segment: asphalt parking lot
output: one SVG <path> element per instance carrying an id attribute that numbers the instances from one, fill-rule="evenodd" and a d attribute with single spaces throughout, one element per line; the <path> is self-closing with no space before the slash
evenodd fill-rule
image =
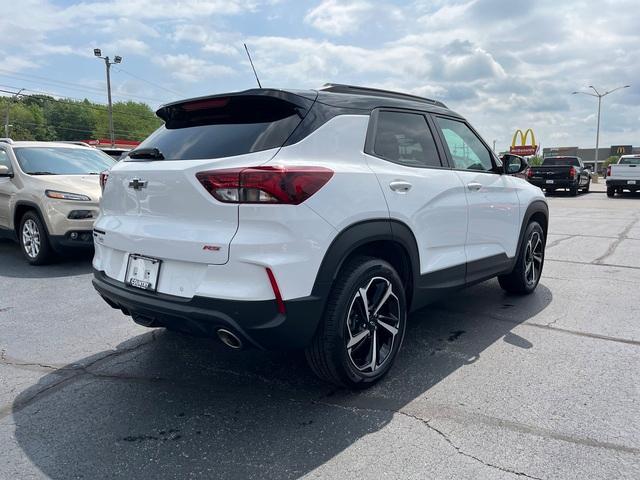
<path id="1" fill-rule="evenodd" d="M 92 288 L 90 258 L 79 258 L 44 267 L 28 267 L 15 244 L 0 240 L 0 478 L 322 478 L 471 478 L 640 479 L 640 196 L 607 197 L 598 191 L 573 198 L 559 194 L 549 198 L 551 222 L 544 273 L 538 291 L 529 297 L 506 296 L 495 281 L 486 282 L 413 314 L 401 356 L 386 381 L 359 395 L 337 390 L 316 380 L 299 354 L 229 351 L 218 342 L 138 326 L 100 300 Z"/>

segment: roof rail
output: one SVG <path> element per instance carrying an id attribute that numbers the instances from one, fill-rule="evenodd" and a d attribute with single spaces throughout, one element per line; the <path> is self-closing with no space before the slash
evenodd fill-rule
<path id="1" fill-rule="evenodd" d="M 410 94 L 385 90 L 373 88 L 350 85 L 330 83 L 326 83 L 319 89 L 323 91 L 336 93 L 355 94 L 367 95 L 403 99 L 412 100 L 432 104 L 443 108 L 447 108 L 445 104 L 436 100 Z"/>
<path id="2" fill-rule="evenodd" d="M 93 147 L 93 146 L 85 142 L 81 141 L 59 141 L 56 143 L 62 143 L 71 144 L 88 147 Z"/>
<path id="3" fill-rule="evenodd" d="M 5 137 L 4 138 L 0 138 L 0 142 L 9 144 L 13 144 L 14 142 L 11 138 Z"/>

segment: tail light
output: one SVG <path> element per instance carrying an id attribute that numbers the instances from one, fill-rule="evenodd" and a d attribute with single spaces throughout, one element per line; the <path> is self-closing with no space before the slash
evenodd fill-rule
<path id="1" fill-rule="evenodd" d="M 575 177 L 577 172 L 576 171 L 575 167 L 571 166 L 569 172 L 569 176 L 573 178 L 574 177 Z"/>
<path id="2" fill-rule="evenodd" d="M 609 177 L 611 176 L 612 166 L 610 165 L 607 166 L 606 176 Z"/>
<path id="3" fill-rule="evenodd" d="M 527 179 L 528 178 L 532 178 L 533 176 L 533 170 L 530 168 L 528 168 L 526 172 Z"/>
<path id="4" fill-rule="evenodd" d="M 209 193 L 218 200 L 225 203 L 260 204 L 288 204 L 297 205 L 303 202 L 313 195 L 331 179 L 334 172 L 327 168 L 322 167 L 292 166 L 260 166 L 199 172 L 196 177 Z"/>
<path id="5" fill-rule="evenodd" d="M 100 186 L 102 191 L 104 191 L 105 186 L 108 179 L 109 174 L 108 171 L 102 171 L 99 176 L 99 180 Z"/>

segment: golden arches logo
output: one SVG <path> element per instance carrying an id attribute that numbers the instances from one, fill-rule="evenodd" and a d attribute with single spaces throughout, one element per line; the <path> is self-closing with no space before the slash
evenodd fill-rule
<path id="1" fill-rule="evenodd" d="M 616 153 L 621 155 L 625 154 L 625 147 L 623 146 L 618 146 L 617 149 Z"/>
<path id="2" fill-rule="evenodd" d="M 512 147 L 516 147 L 516 143 L 519 135 L 520 136 L 521 146 L 527 146 L 526 142 L 530 133 L 531 136 L 531 141 L 530 145 L 535 147 L 536 145 L 535 136 L 533 130 L 530 128 L 523 133 L 521 129 L 517 129 L 513 137 L 512 142 Z"/>

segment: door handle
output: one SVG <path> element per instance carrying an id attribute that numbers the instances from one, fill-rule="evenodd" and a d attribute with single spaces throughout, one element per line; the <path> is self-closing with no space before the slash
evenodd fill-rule
<path id="1" fill-rule="evenodd" d="M 408 182 L 404 181 L 394 181 L 390 182 L 389 187 L 394 191 L 400 193 L 406 193 L 412 188 L 412 184 Z"/>
<path id="2" fill-rule="evenodd" d="M 473 182 L 468 184 L 467 183 L 467 188 L 472 191 L 477 191 L 481 189 L 482 188 L 482 184 L 480 183 Z"/>

